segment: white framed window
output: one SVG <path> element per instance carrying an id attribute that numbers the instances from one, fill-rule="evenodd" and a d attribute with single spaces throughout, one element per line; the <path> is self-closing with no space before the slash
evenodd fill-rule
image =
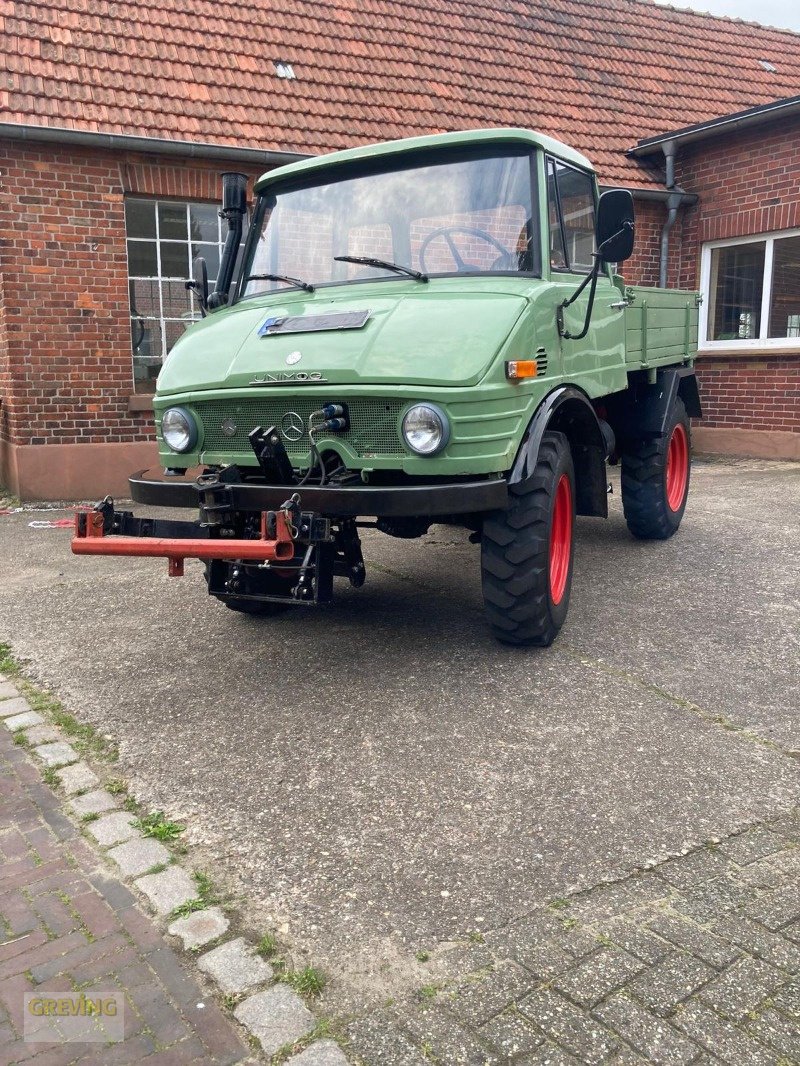
<path id="1" fill-rule="evenodd" d="M 156 377 L 171 348 L 189 325 L 200 317 L 194 298 L 184 284 L 192 275 L 194 259 L 201 255 L 206 260 L 210 286 L 213 291 L 228 226 L 219 218 L 219 204 L 145 199 L 128 196 L 125 206 L 134 384 L 135 392 L 153 392 Z"/>
<path id="2" fill-rule="evenodd" d="M 800 230 L 790 230 L 731 240 L 715 241 L 703 245 L 701 259 L 701 290 L 704 296 L 700 317 L 700 350 L 739 349 L 800 348 Z"/>

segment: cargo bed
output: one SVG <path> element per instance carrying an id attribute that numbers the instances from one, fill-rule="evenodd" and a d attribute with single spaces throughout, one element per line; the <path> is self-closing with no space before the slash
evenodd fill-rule
<path id="1" fill-rule="evenodd" d="M 625 309 L 626 331 L 626 361 L 629 368 L 640 367 L 645 369 L 685 361 L 693 361 L 697 352 L 699 307 L 699 294 L 691 290 L 665 289 L 641 286 L 626 286 L 625 293 L 630 305 Z"/>

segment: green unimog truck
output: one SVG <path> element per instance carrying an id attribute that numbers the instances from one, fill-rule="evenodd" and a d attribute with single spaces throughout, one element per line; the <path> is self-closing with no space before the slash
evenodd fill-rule
<path id="1" fill-rule="evenodd" d="M 335 577 L 360 587 L 366 578 L 358 530 L 368 526 L 402 539 L 422 538 L 433 523 L 462 527 L 479 548 L 487 622 L 498 640 L 517 645 L 550 645 L 565 620 L 571 588 L 575 515 L 607 517 L 607 462 L 621 462 L 623 507 L 628 526 L 635 537 L 665 539 L 678 529 L 686 505 L 691 457 L 689 416 L 701 416 L 694 366 L 699 298 L 695 292 L 627 286 L 616 271 L 634 245 L 633 201 L 625 189 L 599 193 L 591 162 L 564 144 L 525 129 L 497 129 L 414 138 L 312 158 L 271 171 L 257 181 L 249 218 L 244 176 L 224 174 L 222 214 L 229 231 L 213 293 L 201 260 L 191 281 L 202 316 L 175 345 L 160 374 L 153 408 L 163 473 L 141 472 L 130 479 L 132 498 L 139 503 L 200 509 L 197 522 L 153 519 L 117 510 L 110 498 L 77 519 L 72 549 L 78 553 L 163 556 L 178 575 L 187 556 L 205 560 L 208 591 L 233 611 L 266 616 L 331 600 Z"/>

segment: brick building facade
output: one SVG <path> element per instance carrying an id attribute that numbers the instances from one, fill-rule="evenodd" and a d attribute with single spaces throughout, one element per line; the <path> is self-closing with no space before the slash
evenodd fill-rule
<path id="1" fill-rule="evenodd" d="M 390 137 L 476 126 L 522 125 L 540 129 L 575 146 L 595 161 L 601 183 L 631 187 L 637 202 L 637 245 L 624 274 L 630 283 L 657 284 L 665 262 L 669 284 L 702 289 L 705 301 L 698 367 L 706 415 L 695 440 L 705 450 L 800 459 L 800 35 L 657 6 L 648 0 L 613 0 L 602 32 L 578 0 L 510 1 L 493 12 L 469 3 L 459 23 L 439 0 L 403 10 L 406 56 L 397 59 L 395 18 L 374 13 L 355 21 L 336 0 L 320 7 L 316 26 L 297 31 L 290 1 L 277 12 L 263 13 L 262 37 L 238 36 L 232 57 L 211 21 L 201 33 L 138 0 L 120 21 L 116 8 L 70 0 L 61 5 L 36 4 L 36 20 L 23 4 L 6 3 L 0 29 L 8 76 L 0 94 L 0 481 L 25 498 L 85 497 L 124 489 L 126 475 L 155 461 L 150 400 L 154 371 L 192 315 L 183 282 L 197 246 L 213 263 L 220 172 L 229 168 L 255 175 L 292 157 Z M 490 64 L 476 52 L 475 38 L 491 33 L 497 47 Z M 680 197 L 664 260 L 662 242 L 671 195 Z M 554 46 L 570 32 L 569 71 Z M 205 59 L 188 68 L 177 45 Z M 142 22 L 162 19 L 157 33 L 144 33 Z M 285 23 L 279 44 L 270 33 L 276 19 Z M 674 174 L 666 164 L 668 145 L 674 145 Z M 441 55 L 459 59 L 443 69 Z"/>
<path id="2" fill-rule="evenodd" d="M 241 159 L 208 161 L 31 141 L 0 140 L 0 169 L 4 178 L 0 199 L 0 396 L 0 482 L 26 498 L 75 498 L 96 495 L 106 485 L 123 492 L 128 473 L 152 465 L 156 455 L 149 389 L 137 391 L 134 376 L 125 203 L 132 197 L 178 202 L 216 203 L 220 196 L 220 171 L 243 168 Z M 263 166 L 251 170 L 251 178 L 264 170 Z"/>
<path id="3" fill-rule="evenodd" d="M 697 367 L 704 405 L 704 420 L 695 427 L 695 444 L 711 452 L 800 459 L 800 152 L 800 102 L 792 99 L 774 107 L 756 109 L 742 116 L 725 116 L 702 131 L 687 132 L 671 134 L 676 147 L 675 184 L 696 199 L 682 207 L 671 233 L 667 277 L 669 285 L 702 290 L 704 301 Z M 773 271 L 773 295 L 782 284 L 779 303 L 794 310 L 793 336 L 712 340 L 708 314 L 713 295 L 707 270 L 713 248 L 743 247 L 766 236 L 791 245 L 791 260 L 778 278 Z M 657 285 L 659 280 L 659 235 L 664 222 L 664 205 L 640 204 L 637 216 L 637 254 L 625 269 L 644 284 Z"/>

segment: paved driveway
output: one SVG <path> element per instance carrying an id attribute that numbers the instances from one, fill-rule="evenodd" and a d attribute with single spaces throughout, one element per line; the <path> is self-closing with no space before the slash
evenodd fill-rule
<path id="1" fill-rule="evenodd" d="M 626 533 L 617 483 L 609 522 L 581 519 L 570 617 L 556 645 L 548 651 L 505 649 L 488 637 L 481 616 L 478 549 L 459 531 L 437 526 L 424 541 L 402 542 L 371 533 L 364 537 L 369 579 L 361 591 L 344 591 L 334 610 L 299 610 L 277 621 L 240 618 L 207 598 L 198 564 L 189 564 L 185 580 L 168 579 L 162 562 L 77 559 L 69 554 L 65 531 L 30 529 L 31 513 L 0 517 L 0 635 L 75 712 L 120 742 L 123 770 L 144 802 L 186 818 L 204 862 L 242 896 L 255 924 L 275 927 L 332 974 L 330 1007 L 363 1003 L 422 984 L 415 952 L 508 922 L 577 887 L 587 887 L 787 811 L 798 798 L 798 529 L 800 465 L 741 462 L 697 464 L 683 529 L 669 543 L 637 543 Z"/>

